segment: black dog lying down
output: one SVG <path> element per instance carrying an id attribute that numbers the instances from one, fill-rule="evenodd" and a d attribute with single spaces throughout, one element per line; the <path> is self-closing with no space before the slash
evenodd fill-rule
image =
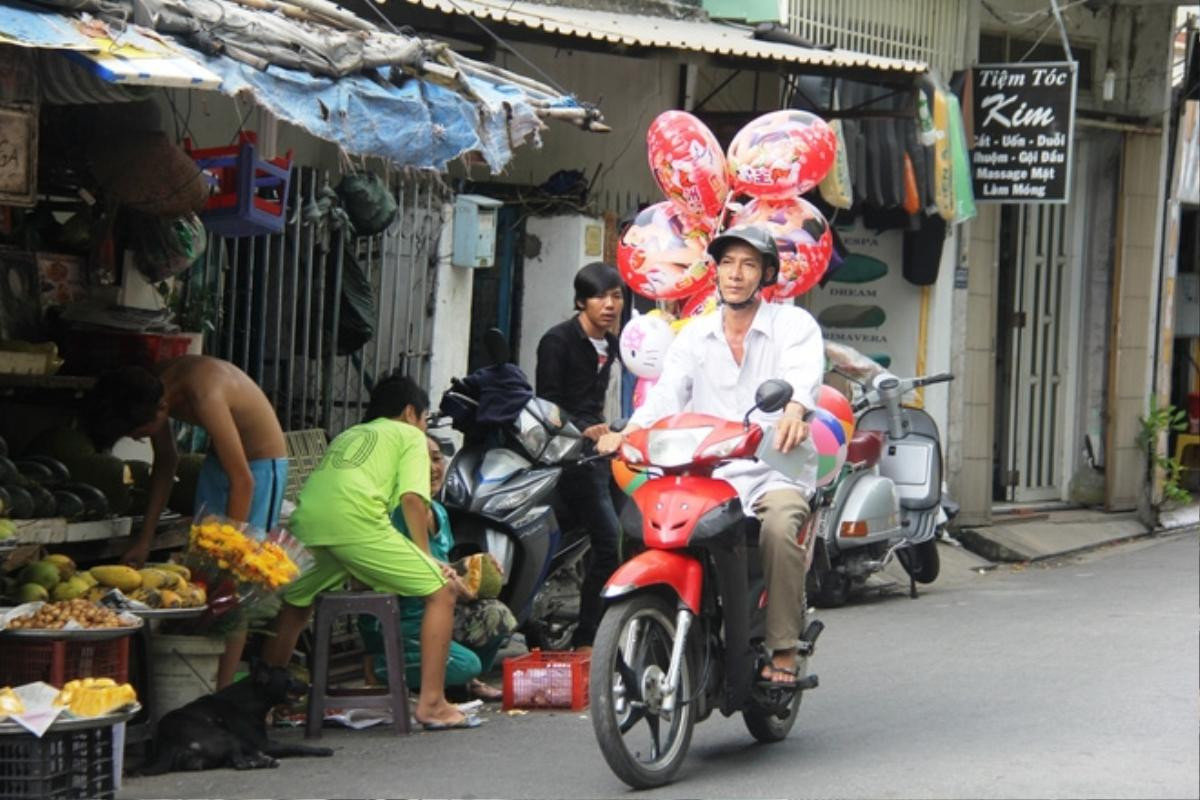
<path id="1" fill-rule="evenodd" d="M 268 666 L 256 660 L 251 663 L 250 676 L 221 690 L 197 699 L 163 716 L 157 727 L 155 760 L 142 769 L 142 775 L 157 775 L 172 771 L 204 770 L 225 767 L 248 769 L 278 767 L 278 758 L 294 756 L 332 756 L 331 748 L 273 742 L 267 735 L 266 716 L 271 708 L 304 693 L 308 687 L 291 676 L 285 668 Z"/>

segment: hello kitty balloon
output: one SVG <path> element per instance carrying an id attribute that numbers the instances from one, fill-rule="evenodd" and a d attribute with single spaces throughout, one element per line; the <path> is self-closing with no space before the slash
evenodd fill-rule
<path id="1" fill-rule="evenodd" d="M 635 311 L 633 317 L 622 330 L 619 341 L 621 357 L 626 368 L 640 378 L 657 378 L 661 373 L 667 349 L 674 337 L 674 333 L 666 317 L 655 310 L 642 316 Z"/>

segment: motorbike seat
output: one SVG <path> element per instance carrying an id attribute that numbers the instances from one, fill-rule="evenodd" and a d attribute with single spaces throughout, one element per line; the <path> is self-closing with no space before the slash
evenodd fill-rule
<path id="1" fill-rule="evenodd" d="M 878 431 L 862 430 L 854 433 L 848 445 L 847 462 L 853 464 L 864 462 L 864 466 L 869 467 L 873 466 L 880 460 L 884 438 L 883 432 Z"/>

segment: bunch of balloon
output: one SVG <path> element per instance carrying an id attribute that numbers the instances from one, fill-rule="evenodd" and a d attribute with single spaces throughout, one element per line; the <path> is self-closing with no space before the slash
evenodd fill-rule
<path id="1" fill-rule="evenodd" d="M 826 272 L 832 252 L 832 236 L 828 223 L 816 208 L 800 197 L 814 188 L 834 165 L 837 138 L 825 122 L 811 113 L 795 110 L 776 111 L 757 117 L 736 134 L 725 154 L 711 131 L 698 119 L 687 112 L 671 110 L 657 116 L 646 133 L 650 169 L 665 199 L 642 210 L 623 234 L 618 247 L 618 267 L 623 279 L 635 293 L 663 304 L 674 302 L 679 314 L 673 326 L 678 330 L 696 317 L 714 311 L 720 302 L 715 287 L 715 265 L 705 251 L 712 237 L 734 225 L 755 224 L 769 229 L 777 241 L 781 261 L 778 282 L 764 290 L 765 300 L 787 302 L 814 286 Z"/>

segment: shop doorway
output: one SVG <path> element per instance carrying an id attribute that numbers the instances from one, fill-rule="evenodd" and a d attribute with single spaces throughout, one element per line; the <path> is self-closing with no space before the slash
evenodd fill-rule
<path id="1" fill-rule="evenodd" d="M 1074 211 L 1076 204 L 1008 204 L 1001 211 L 996 356 L 996 436 L 994 446 L 993 500 L 1023 504 L 1065 500 L 1072 468 L 1075 439 L 1073 407 L 1077 393 L 1075 376 L 1079 348 L 1081 211 Z M 1073 189 L 1082 198 L 1083 182 L 1077 175 Z"/>

